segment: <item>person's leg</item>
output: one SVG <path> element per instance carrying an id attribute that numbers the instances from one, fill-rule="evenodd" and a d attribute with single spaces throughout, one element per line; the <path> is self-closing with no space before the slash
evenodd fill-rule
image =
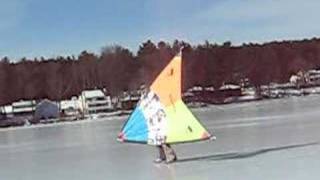
<path id="1" fill-rule="evenodd" d="M 166 160 L 166 158 L 164 150 L 162 146 L 163 145 L 158 145 L 157 148 L 159 152 L 158 158 L 154 161 L 157 163 L 159 163 Z"/>
<path id="2" fill-rule="evenodd" d="M 177 160 L 177 156 L 174 150 L 169 143 L 168 146 L 171 151 L 171 153 L 174 158 L 173 157 L 174 161 Z"/>
<path id="3" fill-rule="evenodd" d="M 173 162 L 177 160 L 177 157 L 175 152 L 171 146 L 170 144 L 164 144 L 163 147 L 164 145 L 164 149 L 166 158 L 166 162 L 169 163 Z"/>
<path id="4" fill-rule="evenodd" d="M 164 149 L 162 145 L 160 145 L 159 148 L 159 156 L 161 160 L 166 160 L 166 155 Z"/>

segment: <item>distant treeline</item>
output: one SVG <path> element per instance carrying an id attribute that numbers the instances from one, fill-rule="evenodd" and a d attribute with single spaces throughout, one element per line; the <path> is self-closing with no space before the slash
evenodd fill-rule
<path id="1" fill-rule="evenodd" d="M 143 84 L 149 85 L 161 70 L 180 49 L 182 46 L 185 47 L 183 51 L 183 89 L 185 90 L 193 86 L 210 86 L 219 87 L 224 83 L 238 83 L 243 79 L 248 78 L 253 86 L 257 86 L 274 82 L 286 82 L 292 74 L 300 70 L 304 70 L 320 67 L 320 39 L 315 38 L 310 40 L 292 41 L 273 42 L 262 44 L 244 44 L 241 46 L 233 46 L 230 42 L 226 42 L 220 45 L 211 43 L 207 41 L 203 44 L 193 46 L 185 42 L 176 40 L 172 43 L 160 42 L 156 44 L 150 41 L 143 42 L 135 55 L 129 50 L 120 46 L 112 46 L 103 48 L 100 54 L 95 54 L 84 51 L 77 57 L 72 56 L 52 58 L 29 59 L 23 58 L 18 62 L 14 62 L 7 57 L 3 57 L 0 62 L 0 106 L 21 99 L 37 99 L 48 98 L 52 100 L 59 100 L 69 98 L 80 93 L 83 89 L 106 88 L 113 96 L 125 91 L 137 89 Z"/>

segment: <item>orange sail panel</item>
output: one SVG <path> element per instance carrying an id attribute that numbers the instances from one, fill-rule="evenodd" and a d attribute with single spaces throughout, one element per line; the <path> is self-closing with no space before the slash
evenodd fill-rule
<path id="1" fill-rule="evenodd" d="M 159 75 L 156 79 L 152 84 L 150 88 L 151 90 L 157 94 L 159 98 L 161 103 L 165 106 L 169 106 L 174 104 L 175 102 L 180 100 L 181 98 L 181 65 L 182 63 L 181 56 L 175 56 L 171 61 Z"/>

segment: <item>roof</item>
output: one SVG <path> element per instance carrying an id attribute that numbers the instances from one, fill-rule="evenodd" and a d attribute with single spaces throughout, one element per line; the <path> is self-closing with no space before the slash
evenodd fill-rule
<path id="1" fill-rule="evenodd" d="M 29 100 L 31 101 L 22 101 L 14 102 L 13 101 L 12 106 L 16 107 L 21 106 L 31 106 L 35 105 L 35 101 L 33 100 Z"/>
<path id="2" fill-rule="evenodd" d="M 46 105 L 50 104 L 51 105 L 58 106 L 56 102 L 51 101 L 47 99 L 45 99 L 43 100 L 37 104 L 37 108 L 38 107 L 42 105 Z"/>
<path id="3" fill-rule="evenodd" d="M 221 85 L 220 90 L 233 89 L 240 89 L 240 86 L 232 84 L 227 84 L 222 86 Z"/>
<path id="4" fill-rule="evenodd" d="M 316 74 L 320 74 L 320 70 L 309 70 L 308 73 Z"/>
<path id="5" fill-rule="evenodd" d="M 105 96 L 103 92 L 100 90 L 84 90 L 86 91 L 82 91 L 82 96 L 84 96 L 86 98 L 102 97 L 103 97 Z"/>
<path id="6" fill-rule="evenodd" d="M 79 101 L 78 103 L 78 100 L 64 100 L 60 102 L 61 108 L 62 109 L 74 108 L 75 109 L 79 108 L 78 105 Z"/>

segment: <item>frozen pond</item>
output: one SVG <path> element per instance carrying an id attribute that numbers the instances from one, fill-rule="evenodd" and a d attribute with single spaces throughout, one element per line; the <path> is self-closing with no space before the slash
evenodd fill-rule
<path id="1" fill-rule="evenodd" d="M 295 180 L 313 179 L 318 180 L 320 176 L 320 131 L 320 95 L 304 97 L 236 104 L 226 105 L 193 110 L 205 126 L 218 137 L 216 141 L 184 144 L 174 146 L 177 152 L 179 161 L 171 165 L 159 164 L 152 164 L 156 154 L 155 148 L 146 145 L 124 144 L 116 141 L 116 137 L 124 121 L 122 118 L 108 120 L 55 125 L 33 128 L 20 128 L 16 130 L 0 130 L 0 179 L 7 180 L 105 180 L 120 180 L 124 179 L 133 180 L 174 180 L 178 179 L 185 180 L 210 180 L 214 179 L 223 180 L 282 180 L 286 179 Z"/>

